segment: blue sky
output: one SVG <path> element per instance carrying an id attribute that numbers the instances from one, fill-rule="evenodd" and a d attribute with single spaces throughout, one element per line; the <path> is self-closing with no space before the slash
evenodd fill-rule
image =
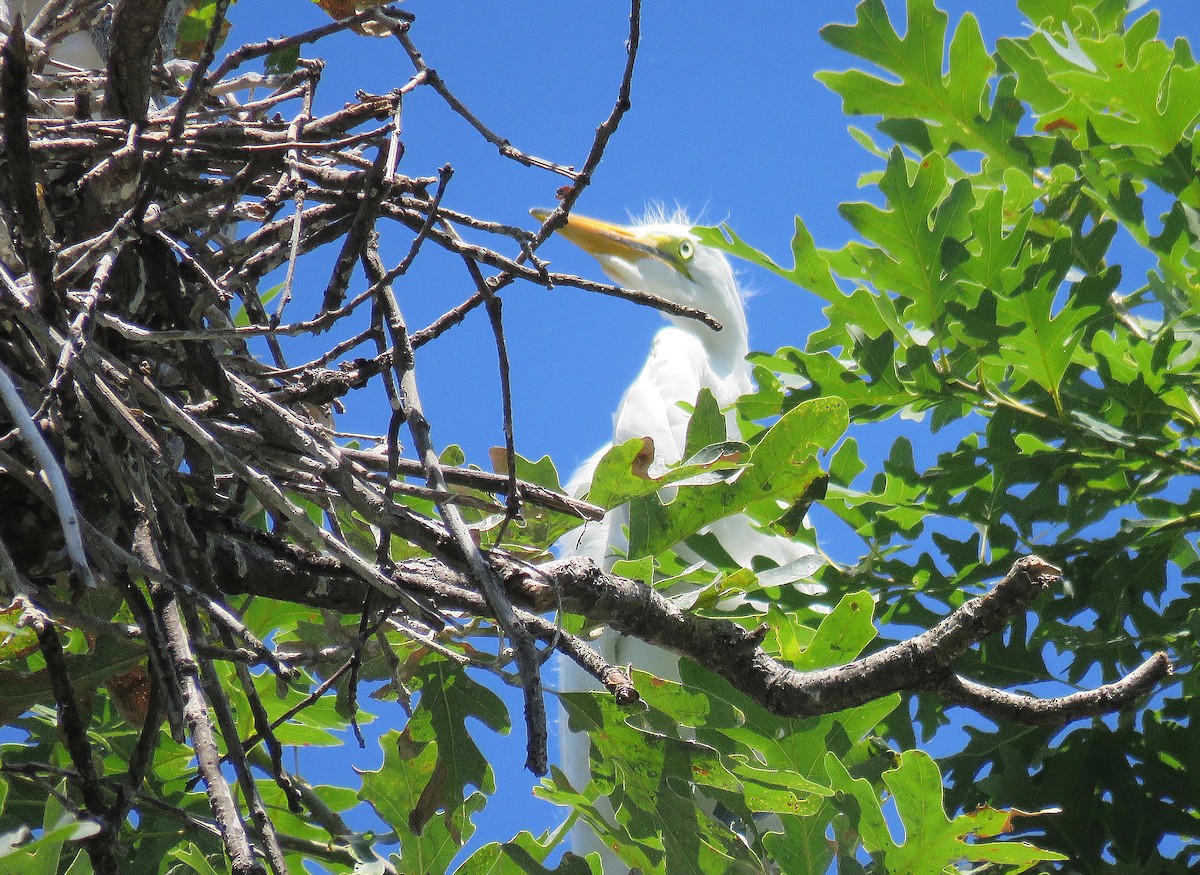
<path id="1" fill-rule="evenodd" d="M 819 39 L 821 24 L 853 21 L 853 2 L 679 3 L 647 0 L 631 108 L 577 210 L 613 221 L 641 213 L 652 202 L 681 206 L 706 222 L 728 221 L 749 242 L 783 258 L 796 214 L 802 215 L 820 246 L 838 247 L 851 232 L 837 214 L 838 202 L 862 199 L 857 178 L 879 166 L 846 132 L 848 122 L 871 129 L 871 119 L 844 119 L 838 99 L 812 78 L 815 71 L 855 66 Z M 562 164 L 582 164 L 597 125 L 611 110 L 624 60 L 629 7 L 617 2 L 414 2 L 402 7 L 418 16 L 411 37 L 453 90 L 488 126 L 523 150 Z M 651 310 L 574 290 L 514 285 L 504 295 L 514 382 L 517 450 L 529 458 L 550 454 L 563 477 L 607 439 L 618 400 L 639 369 L 662 319 Z M 529 207 L 552 205 L 562 178 L 504 160 L 428 89 L 418 89 L 405 104 L 403 173 L 426 177 L 448 162 L 456 169 L 445 199 L 447 206 L 489 219 L 534 228 Z M 469 460 L 485 465 L 487 448 L 503 443 L 494 349 L 482 310 L 418 354 L 417 374 L 436 443 L 463 445 Z M 396 44 L 343 34 L 305 52 L 327 60 L 318 109 L 328 111 L 351 99 L 357 89 L 383 93 L 406 82 L 412 69 Z M 561 819 L 560 810 L 531 799 L 532 778 L 522 773 L 524 733 L 519 725 L 507 739 L 485 739 L 502 791 L 478 819 L 479 838 L 505 839 L 518 827 L 541 831 Z M 823 321 L 816 297 L 746 266 L 741 282 L 755 292 L 748 309 L 752 348 L 798 345 Z M 410 327 L 420 328 L 471 293 L 470 279 L 454 259 L 429 257 L 396 288 Z M 245 0 L 234 7 L 234 41 L 284 35 L 324 22 L 323 13 L 303 2 L 287 3 L 288 20 L 262 12 L 279 6 Z M 942 3 L 954 23 L 968 9 L 979 18 L 989 46 L 997 36 L 1027 32 L 1013 2 Z M 353 399 L 343 427 L 377 434 L 386 427 L 387 405 L 377 387 Z M 1192 0 L 1160 0 L 1164 36 L 1200 37 L 1200 7 Z M 601 279 L 596 263 L 564 241 L 552 240 L 540 252 L 558 270 Z M 307 301 L 302 287 L 291 318 L 310 317 L 327 276 L 314 267 Z M 345 753 L 359 767 L 375 767 L 379 756 L 371 750 Z M 408 244 L 397 236 L 384 261 L 397 262 Z M 895 21 L 903 21 L 903 3 L 888 2 Z"/>

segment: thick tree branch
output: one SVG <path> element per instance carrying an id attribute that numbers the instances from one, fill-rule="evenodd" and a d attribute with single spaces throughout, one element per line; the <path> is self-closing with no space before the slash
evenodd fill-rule
<path id="1" fill-rule="evenodd" d="M 93 762 L 93 753 L 88 737 L 88 720 L 82 712 L 67 667 L 62 643 L 53 621 L 27 598 L 19 597 L 18 602 L 21 606 L 20 625 L 27 625 L 35 631 L 49 674 L 57 707 L 59 727 L 66 741 L 66 746 L 80 782 L 82 793 L 87 810 L 102 826 L 101 832 L 87 842 L 88 855 L 94 870 L 102 875 L 117 875 L 119 868 L 116 850 L 116 835 L 114 825 L 107 817 L 109 806 Z"/>
<path id="2" fill-rule="evenodd" d="M 170 0 L 120 0 L 114 9 L 109 45 L 105 103 L 108 116 L 135 122 L 145 121 L 151 93 L 151 69 L 156 62 L 160 61 L 159 34 Z"/>
<path id="3" fill-rule="evenodd" d="M 1010 623 L 1045 588 L 1061 582 L 1061 572 L 1035 556 L 1017 560 L 1009 574 L 984 595 L 973 599 L 928 631 L 843 666 L 812 672 L 798 672 L 775 660 L 759 647 L 763 630 L 748 630 L 734 622 L 691 615 L 645 584 L 604 573 L 589 559 L 575 557 L 534 567 L 505 562 L 501 565 L 506 589 L 513 600 L 536 612 L 554 608 L 556 588 L 562 591 L 563 606 L 588 618 L 689 658 L 720 675 L 764 707 L 780 716 L 801 717 L 833 713 L 901 691 L 935 690 L 954 702 L 1017 722 L 1056 725 L 1125 708 L 1170 673 L 1169 659 L 1158 653 L 1117 683 L 1056 700 L 1011 694 L 946 673 L 956 657 Z M 340 583 L 305 587 L 326 594 L 309 602 L 342 609 L 358 604 L 364 589 L 348 589 L 344 572 L 330 564 L 319 566 L 299 555 L 289 558 L 259 539 L 258 546 L 238 556 L 237 562 L 253 561 L 257 573 L 240 581 L 237 590 L 276 597 L 295 590 L 313 574 L 321 573 Z M 402 563 L 394 570 L 394 579 L 409 589 L 421 592 L 446 609 L 487 610 L 463 569 L 430 559 Z M 580 651 L 577 638 L 558 647 L 627 703 L 637 697 L 623 676 L 608 675 L 614 667 L 595 661 L 592 649 Z M 530 625 L 531 631 L 544 641 L 542 630 Z M 253 548 L 243 540 L 241 550 Z"/>
<path id="4" fill-rule="evenodd" d="M 52 247 L 44 228 L 44 205 L 38 193 L 40 163 L 33 159 L 29 126 L 28 85 L 28 52 L 20 14 L 13 17 L 11 33 L 0 52 L 0 103 L 3 109 L 3 148 L 8 206 L 14 214 L 34 288 L 34 306 L 44 310 L 50 307 L 54 288 L 52 278 Z"/>

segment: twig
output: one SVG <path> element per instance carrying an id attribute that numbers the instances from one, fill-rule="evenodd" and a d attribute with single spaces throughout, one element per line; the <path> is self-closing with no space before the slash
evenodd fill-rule
<path id="1" fill-rule="evenodd" d="M 374 225 L 388 188 L 384 183 L 389 161 L 389 151 L 380 148 L 377 153 L 374 163 L 363 180 L 359 205 L 347 232 L 335 262 L 331 277 L 323 295 L 321 313 L 336 309 L 343 303 L 353 268 L 366 242 L 369 231 Z"/>
<path id="2" fill-rule="evenodd" d="M 314 541 L 322 544 L 390 597 L 400 599 L 416 614 L 431 612 L 431 608 L 419 604 L 408 594 L 395 588 L 394 584 L 346 545 L 312 522 L 304 511 L 295 505 L 272 480 L 249 466 L 213 439 L 204 427 L 145 378 L 128 373 L 124 376 L 130 385 L 146 396 L 153 399 L 170 421 L 210 454 L 213 459 L 228 469 L 235 471 L 260 500 L 287 519 L 293 525 Z"/>
<path id="3" fill-rule="evenodd" d="M 48 0 L 31 21 L 27 29 L 30 34 L 40 36 L 48 27 L 74 4 L 73 0 Z"/>
<path id="4" fill-rule="evenodd" d="M 378 6 L 373 6 L 351 16 L 284 38 L 266 40 L 259 43 L 247 43 L 229 54 L 213 71 L 206 82 L 210 88 L 223 79 L 232 70 L 248 61 L 317 41 L 327 36 L 347 30 L 359 25 L 366 21 L 374 20 Z M 388 15 L 403 20 L 412 20 L 412 14 L 401 10 L 388 7 Z"/>
<path id="5" fill-rule="evenodd" d="M 551 213 L 517 260 L 518 264 L 526 260 L 558 228 L 565 224 L 567 214 L 591 180 L 591 176 L 602 159 L 608 143 L 631 104 L 632 79 L 640 41 L 641 0 L 632 0 L 630 10 L 630 25 L 625 66 L 616 101 L 610 114 L 598 128 L 582 170 L 577 174 L 557 207 Z M 484 302 L 486 296 L 478 292 L 469 299 L 445 314 L 425 329 L 413 334 L 413 346 L 417 348 L 460 322 L 470 310 Z M 665 312 L 673 312 L 676 305 L 663 299 L 615 286 L 597 285 L 589 289 L 650 305 Z M 699 319 L 716 330 L 721 330 L 721 324 L 706 313 L 694 308 L 686 308 L 689 312 L 674 312 L 674 314 Z M 512 281 L 512 274 L 505 273 L 488 281 L 493 294 Z M 548 278 L 551 284 L 576 285 L 576 278 Z M 544 271 L 538 271 L 539 276 L 545 277 Z"/>
<path id="6" fill-rule="evenodd" d="M 377 629 L 382 620 L 375 624 L 370 623 L 372 608 L 372 597 L 375 591 L 368 591 L 363 602 L 356 639 L 349 660 L 349 676 L 347 682 L 347 711 L 349 715 L 351 729 L 361 751 L 366 748 L 366 743 L 358 721 L 358 689 L 362 664 L 362 651 L 372 625 Z M 390 557 L 381 555 L 379 562 L 390 562 Z M 386 545 L 389 540 L 381 537 L 381 544 Z"/>
<path id="7" fill-rule="evenodd" d="M 212 661 L 204 656 L 197 656 L 200 676 L 215 714 L 227 752 L 225 759 L 232 763 L 245 803 L 250 813 L 255 831 L 274 875 L 287 875 L 288 870 L 275 828 L 248 765 L 231 704 Z M 184 602 L 183 609 L 190 636 L 197 642 L 204 642 L 199 620 L 193 606 Z"/>
<path id="8" fill-rule="evenodd" d="M 426 64 L 422 55 L 407 33 L 408 21 L 399 22 L 399 26 L 376 14 L 376 21 L 389 28 L 407 53 L 414 67 L 423 77 L 424 83 L 435 90 L 453 111 L 459 115 L 488 142 L 497 147 L 501 155 L 529 167 L 535 167 L 555 173 L 573 180 L 578 178 L 573 169 L 529 154 L 516 148 L 506 139 L 494 133 L 479 119 L 453 94 L 437 71 Z"/>
<path id="9" fill-rule="evenodd" d="M 591 177 L 603 157 L 609 141 L 618 128 L 624 115 L 631 108 L 632 81 L 640 42 L 641 0 L 631 0 L 626 60 L 616 102 L 607 119 L 598 127 L 588 156 L 574 183 L 568 187 L 559 204 L 546 219 L 531 244 L 531 249 L 535 249 L 566 221 L 566 216 L 573 207 L 584 189 L 591 181 Z"/>
<path id="10" fill-rule="evenodd" d="M 54 397 L 58 392 L 80 351 L 87 342 L 91 332 L 91 327 L 100 298 L 108 282 L 121 251 L 121 247 L 116 247 L 102 257 L 96 269 L 95 274 L 78 312 L 69 329 L 69 340 L 63 349 L 48 388 L 47 395 L 34 419 L 48 408 Z"/>
<path id="11" fill-rule="evenodd" d="M 184 715 L 196 755 L 197 768 L 203 777 L 211 806 L 215 814 L 234 873 L 256 873 L 261 871 L 254 858 L 253 849 L 229 787 L 220 770 L 220 757 L 198 679 L 198 667 L 176 601 L 170 598 L 160 610 L 161 620 L 167 632 L 167 644 L 181 669 L 184 703 Z"/>
<path id="12" fill-rule="evenodd" d="M 270 322 L 271 328 L 277 328 L 282 319 L 283 311 L 291 300 L 296 268 L 299 260 L 302 219 L 307 191 L 307 184 L 300 174 L 298 167 L 300 150 L 292 147 L 287 154 L 287 185 L 292 189 L 293 205 L 293 224 L 286 273 L 280 299 Z M 288 133 L 289 140 L 299 142 L 303 134 L 304 125 L 312 118 L 312 106 L 315 95 L 315 77 L 309 76 L 304 92 L 302 109 L 292 121 Z"/>
<path id="13" fill-rule="evenodd" d="M 6 367 L 0 364 L 0 398 L 25 442 L 29 447 L 48 482 L 67 551 L 74 571 L 80 583 L 88 587 L 96 586 L 81 536 L 79 518 L 64 474 L 47 443 L 31 417 L 17 388 Z"/>
<path id="14" fill-rule="evenodd" d="M 92 749 L 87 737 L 87 722 L 81 713 L 68 671 L 61 641 L 51 619 L 24 596 L 18 596 L 16 600 L 22 607 L 18 625 L 29 626 L 36 633 L 49 676 L 58 710 L 59 725 L 78 778 L 85 805 L 89 813 L 100 821 L 104 828 L 86 845 L 93 869 L 102 875 L 117 875 L 119 868 L 115 852 L 115 827 L 106 817 L 109 807 L 92 760 Z"/>
<path id="15" fill-rule="evenodd" d="M 540 665 L 528 631 L 517 623 L 511 604 L 491 566 L 478 547 L 455 505 L 440 501 L 438 510 L 456 544 L 465 556 L 473 577 L 481 588 L 502 632 L 512 641 L 522 680 L 525 716 L 528 735 L 526 768 L 539 776 L 547 771 L 545 707 L 541 692 Z M 442 493 L 449 492 L 431 437 L 430 426 L 423 413 L 413 367 L 413 351 L 402 315 L 389 285 L 379 299 L 386 310 L 387 326 L 392 335 L 396 375 L 400 389 L 400 408 L 424 467 L 429 488 Z M 382 264 L 368 252 L 363 264 L 370 280 L 375 283 L 383 274 Z"/>
<path id="16" fill-rule="evenodd" d="M 126 784 L 118 788 L 117 797 L 107 815 L 108 822 L 119 825 L 124 822 L 137 795 L 140 791 L 153 763 L 153 756 L 161 736 L 162 723 L 166 709 L 166 693 L 161 684 L 152 680 L 143 723 L 140 728 L 139 737 L 129 761 Z"/>
<path id="17" fill-rule="evenodd" d="M 539 505 L 586 520 L 597 521 L 603 518 L 606 512 L 603 508 L 519 479 L 518 487 L 527 502 Z M 469 469 L 444 466 L 442 470 L 447 483 L 492 492 L 503 492 L 509 485 L 507 476 Z M 375 468 L 384 468 L 388 461 L 377 451 L 346 449 L 345 453 L 356 460 Z M 397 474 L 415 476 L 423 473 L 419 462 L 399 458 L 397 462 Z"/>
<path id="18" fill-rule="evenodd" d="M 165 643 L 178 673 L 183 701 L 183 715 L 196 756 L 197 768 L 205 783 L 209 801 L 219 826 L 222 839 L 233 870 L 238 875 L 255 875 L 262 871 L 255 861 L 254 852 L 231 791 L 220 769 L 220 756 L 199 679 L 199 668 L 177 599 L 173 594 L 163 592 L 156 601 L 155 610 L 158 621 L 165 632 Z M 134 551 L 143 564 L 160 572 L 166 571 L 159 555 L 147 506 L 145 514 L 135 526 Z"/>
<path id="19" fill-rule="evenodd" d="M 497 352 L 498 371 L 500 380 L 503 432 L 505 439 L 505 465 L 508 483 L 506 490 L 506 509 L 504 518 L 494 536 L 496 545 L 502 544 L 509 523 L 520 516 L 522 497 L 516 473 L 516 455 L 513 420 L 510 365 L 503 328 L 502 307 L 501 299 L 493 293 L 482 275 L 476 262 L 464 257 L 464 263 L 478 291 L 485 299 L 487 312 Z M 448 223 L 442 223 L 445 230 L 454 237 L 458 235 Z"/>
<path id="20" fill-rule="evenodd" d="M 1033 696 L 1017 694 L 982 685 L 957 675 L 952 675 L 931 685 L 932 689 L 947 700 L 970 708 L 983 715 L 1027 725 L 1061 726 L 1073 720 L 1090 718 L 1128 708 L 1140 698 L 1150 693 L 1156 684 L 1172 674 L 1172 666 L 1166 655 L 1160 652 L 1153 655 L 1131 672 L 1117 681 L 1092 689 L 1061 697 L 1044 699 Z"/>

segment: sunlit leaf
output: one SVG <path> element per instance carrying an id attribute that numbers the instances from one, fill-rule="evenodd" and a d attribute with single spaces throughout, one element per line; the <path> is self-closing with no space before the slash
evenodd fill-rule
<path id="1" fill-rule="evenodd" d="M 768 499 L 786 500 L 797 497 L 821 472 L 815 457 L 815 450 L 832 446 L 848 426 L 846 406 L 836 399 L 817 399 L 796 407 L 765 432 L 751 452 L 748 466 L 731 482 L 705 486 L 681 487 L 667 505 L 656 496 L 646 496 L 632 503 L 630 517 L 630 557 L 653 555 L 688 537 L 710 523 L 742 511 L 750 504 Z"/>

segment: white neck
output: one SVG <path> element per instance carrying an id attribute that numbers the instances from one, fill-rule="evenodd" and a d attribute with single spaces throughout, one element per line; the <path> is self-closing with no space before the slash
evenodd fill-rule
<path id="1" fill-rule="evenodd" d="M 716 331 L 694 319 L 671 315 L 667 316 L 668 320 L 679 329 L 692 333 L 699 338 L 704 345 L 713 371 L 724 377 L 746 367 L 745 358 L 749 351 L 748 338 L 748 328 L 744 312 L 740 305 L 735 308 L 728 307 L 709 310 L 710 315 L 722 324 L 722 330 Z"/>

